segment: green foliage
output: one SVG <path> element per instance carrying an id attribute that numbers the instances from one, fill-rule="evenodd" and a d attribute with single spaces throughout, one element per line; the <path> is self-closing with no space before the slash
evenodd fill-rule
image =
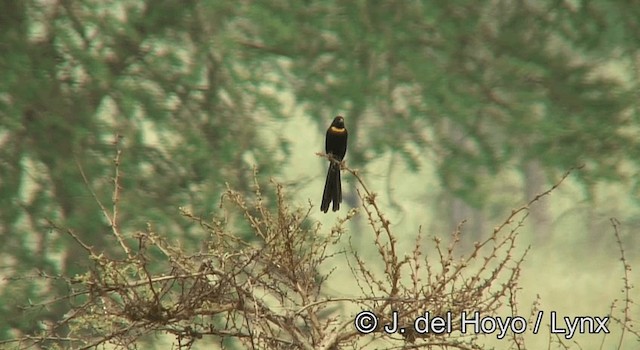
<path id="1" fill-rule="evenodd" d="M 120 194 L 127 198 L 119 222 L 124 228 L 139 227 L 150 221 L 162 226 L 175 228 L 174 235 L 188 245 L 198 244 L 196 238 L 188 235 L 194 224 L 171 218 L 179 205 L 190 204 L 206 216 L 215 208 L 226 181 L 244 191 L 250 189 L 252 168 L 255 164 L 268 169 L 278 166 L 255 133 L 259 127 L 253 109 L 269 104 L 273 97 L 257 89 L 269 71 L 270 61 L 244 55 L 242 46 L 230 45 L 237 31 L 232 27 L 234 8 L 231 3 L 170 1 L 145 3 L 124 1 L 108 5 L 86 1 L 64 2 L 47 4 L 20 2 L 3 8 L 2 32 L 0 38 L 2 46 L 0 92 L 0 117 L 3 125 L 0 170 L 1 231 L 5 242 L 17 242 L 2 246 L 3 261 L 13 261 L 9 275 L 57 274 L 61 269 L 72 275 L 84 271 L 89 261 L 79 259 L 67 237 L 51 231 L 48 219 L 77 231 L 84 241 L 108 254 L 112 248 L 105 235 L 110 229 L 104 217 L 95 210 L 97 206 L 90 190 L 108 207 L 113 195 L 113 162 L 116 146 L 125 155 L 118 159 L 123 174 Z M 3 288 L 0 299 L 10 301 L 22 294 Z M 64 292 L 48 284 L 35 295 Z M 4 332 L 16 326 L 8 323 L 10 318 L 2 318 L 0 329 Z M 252 154 L 257 164 L 245 163 L 241 155 Z M 54 320 L 66 312 L 59 310 L 49 316 Z"/>
<path id="2" fill-rule="evenodd" d="M 637 132 L 625 136 L 624 131 L 630 124 L 637 125 L 637 76 L 632 65 L 637 48 L 627 33 L 634 33 L 634 23 L 619 4 L 580 2 L 573 4 L 549 1 L 515 5 L 508 1 L 490 2 L 383 2 L 324 2 L 310 6 L 300 6 L 293 3 L 262 4 L 254 7 L 254 33 L 268 33 L 252 38 L 254 46 L 265 52 L 291 59 L 296 95 L 314 117 L 324 121 L 327 115 L 342 113 L 349 117 L 350 133 L 363 146 L 350 149 L 349 159 L 356 164 L 390 151 L 402 150 L 408 141 L 429 154 L 435 153 L 441 165 L 440 177 L 449 189 L 478 206 L 483 204 L 473 199 L 484 196 L 481 180 L 506 166 L 538 160 L 552 175 L 580 163 L 594 164 L 582 173 L 585 184 L 600 180 L 613 181 L 623 174 L 614 166 L 623 159 L 630 160 L 636 168 L 638 161 L 628 158 L 628 150 L 638 150 Z M 414 161 L 422 162 L 429 158 L 402 157 L 415 170 Z M 427 128 L 435 131 L 428 138 L 423 131 Z M 606 66 L 615 68 L 614 76 Z"/>

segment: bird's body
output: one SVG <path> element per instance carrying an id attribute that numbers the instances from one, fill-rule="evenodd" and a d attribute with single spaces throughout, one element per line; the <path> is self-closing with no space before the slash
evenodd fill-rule
<path id="1" fill-rule="evenodd" d="M 325 150 L 327 154 L 335 160 L 330 162 L 324 189 L 321 205 L 321 211 L 327 213 L 329 206 L 333 201 L 332 211 L 338 211 L 342 201 L 342 197 L 340 171 L 340 164 L 335 161 L 341 162 L 346 154 L 348 133 L 344 124 L 344 118 L 341 116 L 336 116 L 327 131 L 326 135 Z"/>

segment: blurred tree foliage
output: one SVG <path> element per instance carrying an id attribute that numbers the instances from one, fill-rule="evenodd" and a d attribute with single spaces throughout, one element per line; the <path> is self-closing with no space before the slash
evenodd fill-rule
<path id="1" fill-rule="evenodd" d="M 429 1 L 339 2 L 304 4 L 300 2 L 269 2 L 252 8 L 252 12 L 270 20 L 257 21 L 251 43 L 258 50 L 291 58 L 296 96 L 317 116 L 325 116 L 335 109 L 344 109 L 359 148 L 350 148 L 350 161 L 363 162 L 390 150 L 414 169 L 427 160 L 425 154 L 434 153 L 429 161 L 437 162 L 440 177 L 447 188 L 473 205 L 481 207 L 484 194 L 479 188 L 479 181 L 508 165 L 520 167 L 532 160 L 539 161 L 547 172 L 557 174 L 574 165 L 585 163 L 589 167 L 579 175 L 587 185 L 599 180 L 631 179 L 621 166 L 632 165 L 635 170 L 639 153 L 638 112 L 638 88 L 640 27 L 636 24 L 640 9 L 625 1 L 606 3 L 591 1 Z"/>
<path id="2" fill-rule="evenodd" d="M 115 134 L 123 135 L 121 225 L 138 230 L 147 220 L 189 243 L 190 224 L 175 215 L 177 206 L 188 203 L 204 213 L 214 210 L 225 181 L 237 189 L 250 190 L 252 158 L 266 177 L 280 169 L 271 149 L 267 151 L 259 134 L 261 124 L 282 114 L 277 91 L 291 91 L 323 130 L 338 110 L 347 116 L 351 139 L 349 162 L 357 167 L 388 151 L 416 170 L 424 162 L 435 162 L 445 188 L 475 206 L 482 206 L 481 180 L 508 166 L 520 167 L 535 160 L 551 175 L 582 162 L 588 166 L 580 175 L 587 186 L 599 180 L 640 180 L 632 175 L 640 158 L 638 128 L 640 5 L 635 1 L 600 2 L 592 1 L 267 1 L 161 0 L 100 2 L 95 0 L 5 1 L 0 20 L 0 227 L 3 276 L 16 277 L 40 273 L 72 275 L 81 270 L 76 243 L 49 230 L 49 219 L 74 229 L 80 237 L 108 253 L 113 243 L 108 227 L 80 174 L 79 164 L 99 199 L 111 198 Z M 3 315 L 16 315 L 15 300 L 40 300 L 43 296 L 63 292 L 54 286 L 5 280 L 0 295 Z M 10 329 L 33 330 L 41 326 L 25 318 L 1 317 L 0 337 L 6 338 Z M 42 310 L 48 320 L 58 319 L 66 310 Z M 282 135 L 276 135 L 283 152 L 288 152 Z"/>
<path id="3" fill-rule="evenodd" d="M 1 157 L 0 212 L 4 277 L 22 277 L 41 272 L 48 275 L 72 275 L 86 270 L 81 257 L 86 255 L 69 237 L 50 230 L 48 220 L 72 229 L 85 240 L 108 254 L 115 244 L 109 227 L 81 176 L 82 167 L 91 188 L 107 207 L 111 207 L 116 133 L 123 137 L 119 144 L 123 152 L 120 161 L 122 188 L 119 222 L 124 229 L 140 230 L 147 221 L 161 227 L 186 244 L 198 241 L 189 237 L 190 224 L 176 215 L 179 205 L 193 205 L 196 211 L 206 215 L 216 207 L 226 182 L 239 189 L 250 189 L 253 182 L 252 166 L 245 157 L 256 159 L 264 175 L 275 170 L 272 157 L 256 135 L 263 114 L 277 116 L 271 97 L 259 91 L 271 69 L 270 61 L 249 53 L 236 43 L 239 10 L 233 2 L 157 1 L 125 1 L 113 2 L 64 0 L 58 2 L 12 1 L 4 5 L 0 20 L 1 70 L 0 79 Z M 1 296 L 4 315 L 17 315 L 16 302 L 37 301 L 47 296 L 65 293 L 57 287 L 20 281 L 4 283 Z M 1 317 L 0 337 L 5 338 L 10 328 L 35 329 L 41 326 L 23 318 Z M 43 310 L 38 318 L 43 321 L 58 319 L 66 310 Z"/>

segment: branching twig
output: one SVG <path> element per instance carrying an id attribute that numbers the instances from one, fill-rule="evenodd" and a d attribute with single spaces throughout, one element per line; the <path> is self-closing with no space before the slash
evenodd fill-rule
<path id="1" fill-rule="evenodd" d="M 119 179 L 120 174 L 119 170 L 121 150 L 118 147 L 119 142 L 122 137 L 117 134 L 114 143 L 115 148 L 116 146 L 116 154 L 114 158 L 115 174 L 113 179 L 114 187 L 112 200 L 113 202 L 113 212 L 110 214 L 91 186 L 89 181 L 77 157 L 74 156 L 74 159 L 84 182 L 96 202 L 99 206 L 102 212 L 112 229 L 112 232 L 118 241 L 127 257 L 131 258 L 131 253 L 122 236 L 119 231 L 117 219 L 118 211 L 119 192 L 120 188 Z"/>

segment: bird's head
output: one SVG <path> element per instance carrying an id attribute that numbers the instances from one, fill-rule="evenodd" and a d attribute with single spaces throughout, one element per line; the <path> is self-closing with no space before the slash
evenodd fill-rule
<path id="1" fill-rule="evenodd" d="M 344 119 L 342 116 L 336 116 L 333 121 L 331 125 L 331 126 L 336 128 L 341 129 L 345 128 Z"/>

